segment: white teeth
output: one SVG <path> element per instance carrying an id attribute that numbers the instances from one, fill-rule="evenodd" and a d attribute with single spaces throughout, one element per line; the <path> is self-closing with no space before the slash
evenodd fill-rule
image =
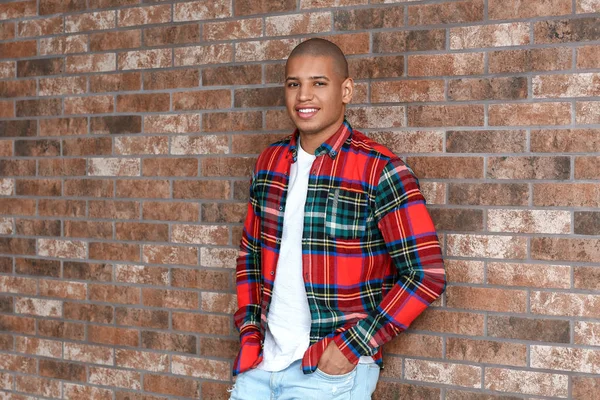
<path id="1" fill-rule="evenodd" d="M 311 109 L 299 109 L 298 111 L 301 113 L 310 113 L 315 112 L 318 110 L 314 108 L 309 108 Z"/>

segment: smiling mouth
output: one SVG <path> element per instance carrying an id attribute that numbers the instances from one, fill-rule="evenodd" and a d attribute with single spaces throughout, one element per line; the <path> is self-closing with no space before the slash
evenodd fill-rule
<path id="1" fill-rule="evenodd" d="M 297 115 L 301 118 L 306 119 L 310 118 L 316 114 L 319 110 L 318 108 L 298 108 L 296 109 Z"/>

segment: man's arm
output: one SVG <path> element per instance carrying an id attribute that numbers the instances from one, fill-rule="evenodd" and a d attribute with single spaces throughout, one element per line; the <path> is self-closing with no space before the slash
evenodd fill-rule
<path id="1" fill-rule="evenodd" d="M 254 195 L 254 176 L 251 185 L 247 213 L 242 236 L 236 270 L 236 284 L 238 309 L 234 315 L 234 323 L 239 331 L 242 350 L 234 366 L 234 373 L 248 369 L 255 360 L 261 349 L 260 320 L 261 284 L 262 278 L 261 274 L 260 219 L 256 213 L 257 201 Z"/>
<path id="2" fill-rule="evenodd" d="M 401 332 L 407 329 L 413 320 L 441 295 L 445 288 L 445 275 L 440 247 L 433 223 L 425 206 L 425 201 L 419 189 L 417 180 L 410 169 L 400 160 L 390 160 L 382 171 L 377 190 L 375 216 L 390 256 L 397 270 L 397 281 L 376 309 L 353 327 L 334 338 L 336 345 L 351 363 L 356 364 L 361 355 L 373 355 L 381 345 L 385 344 Z"/>

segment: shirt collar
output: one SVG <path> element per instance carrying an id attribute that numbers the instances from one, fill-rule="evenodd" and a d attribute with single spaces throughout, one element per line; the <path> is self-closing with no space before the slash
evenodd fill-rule
<path id="1" fill-rule="evenodd" d="M 343 122 L 336 132 L 323 143 L 315 150 L 315 154 L 317 157 L 322 155 L 327 154 L 333 159 L 339 154 L 340 149 L 345 141 L 351 136 L 353 129 L 345 117 Z M 293 134 L 290 141 L 289 151 L 293 157 L 293 162 L 297 161 L 299 132 L 297 128 Z"/>

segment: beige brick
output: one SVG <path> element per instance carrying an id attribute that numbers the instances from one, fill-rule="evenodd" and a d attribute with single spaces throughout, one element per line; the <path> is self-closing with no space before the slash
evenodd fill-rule
<path id="1" fill-rule="evenodd" d="M 116 70 L 116 55 L 113 53 L 107 53 L 105 54 L 81 55 L 67 56 L 65 60 L 66 72 L 71 73 L 103 72 L 112 71 Z"/>
<path id="2" fill-rule="evenodd" d="M 277 40 L 272 40 L 252 41 L 237 43 L 235 50 L 235 58 L 237 62 L 263 61 L 270 60 L 279 60 L 286 59 L 293 48 L 299 43 L 298 39 L 281 39 Z"/>
<path id="3" fill-rule="evenodd" d="M 87 242 L 69 240 L 47 239 L 37 239 L 38 251 L 38 255 L 47 257 L 70 258 L 78 258 L 82 259 L 86 257 L 87 251 Z"/>
<path id="4" fill-rule="evenodd" d="M 233 46 L 230 44 L 215 44 L 213 45 L 175 48 L 174 53 L 174 66 L 180 66 L 203 65 L 233 62 Z M 237 61 L 243 61 L 236 58 Z"/>
<path id="5" fill-rule="evenodd" d="M 68 360 L 76 361 L 93 364 L 114 365 L 114 352 L 112 348 L 100 346 L 71 343 L 64 343 L 64 359 Z"/>
<path id="6" fill-rule="evenodd" d="M 232 10 L 231 3 L 227 2 L 217 2 L 193 1 L 192 2 L 178 3 L 174 5 L 174 21 L 178 22 L 185 21 L 190 21 L 207 20 L 224 18 L 232 16 Z"/>
<path id="7" fill-rule="evenodd" d="M 591 13 L 600 12 L 600 2 L 597 0 L 577 0 L 577 4 L 576 9 L 577 13 Z"/>
<path id="8" fill-rule="evenodd" d="M 575 97 L 592 97 L 600 95 L 600 74 L 596 73 L 579 73 L 581 74 L 558 75 L 549 75 L 535 76 L 532 80 L 534 98 L 552 98 Z"/>
<path id="9" fill-rule="evenodd" d="M 405 359 L 405 378 L 410 380 L 443 384 L 476 388 L 481 388 L 481 368 L 475 366 L 437 362 L 411 359 Z"/>
<path id="10" fill-rule="evenodd" d="M 62 317 L 62 301 L 53 300 L 28 298 L 21 298 L 19 297 L 15 299 L 15 313 L 20 314 L 26 314 L 45 317 Z"/>
<path id="11" fill-rule="evenodd" d="M 346 113 L 350 121 L 353 121 L 353 124 L 360 126 L 369 126 L 372 128 L 385 128 L 400 127 L 404 126 L 404 113 L 405 107 L 401 106 L 373 106 L 369 107 L 358 107 L 348 108 Z"/>
<path id="12" fill-rule="evenodd" d="M 600 351 L 596 350 L 563 347 L 541 346 L 536 345 L 531 347 L 531 366 L 534 368 L 553 369 L 552 370 L 578 372 L 596 374 L 600 373 Z"/>
<path id="13" fill-rule="evenodd" d="M 156 68 L 166 68 L 171 66 L 172 49 L 154 49 L 152 50 L 143 50 L 124 52 L 118 54 L 118 70 L 130 70 Z"/>
<path id="14" fill-rule="evenodd" d="M 225 154 L 229 153 L 229 141 L 227 135 L 204 135 L 200 136 L 176 136 L 171 139 L 171 154 L 178 155 L 207 154 Z"/>
<path id="15" fill-rule="evenodd" d="M 330 31 L 332 16 L 330 12 L 316 12 L 314 13 L 306 13 L 290 15 L 267 17 L 265 31 L 267 36 L 282 36 L 324 32 Z"/>
<path id="16" fill-rule="evenodd" d="M 169 356 L 165 354 L 127 349 L 115 349 L 115 365 L 120 367 L 132 369 L 156 372 L 167 372 L 169 368 Z"/>
<path id="17" fill-rule="evenodd" d="M 539 314 L 561 316 L 571 316 L 591 318 L 597 318 L 600 314 L 600 296 L 589 294 L 564 293 L 556 292 L 545 292 L 533 291 L 530 296 L 531 307 L 531 312 L 535 314 Z"/>
<path id="18" fill-rule="evenodd" d="M 238 251 L 234 249 L 218 248 L 210 248 L 202 247 L 200 251 L 200 264 L 205 267 L 222 268 L 235 268 L 236 263 L 236 259 L 238 255 Z"/>
<path id="19" fill-rule="evenodd" d="M 491 209 L 487 211 L 488 218 L 487 223 L 487 227 L 490 232 L 540 233 L 562 234 L 568 234 L 571 230 L 571 214 L 569 211 L 547 210 L 513 210 Z"/>
<path id="20" fill-rule="evenodd" d="M 68 383 L 64 382 L 64 395 L 65 399 L 72 400 L 113 400 L 113 395 L 111 390 L 94 387 Z"/>
<path id="21" fill-rule="evenodd" d="M 600 346 L 600 323 L 596 322 L 585 322 L 581 321 L 579 322 L 575 322 L 575 332 L 574 343 L 576 344 L 594 346 Z"/>
<path id="22" fill-rule="evenodd" d="M 125 388 L 133 390 L 141 390 L 141 374 L 136 371 L 130 371 L 118 369 L 98 367 L 90 367 L 89 372 L 88 383 L 96 385 Z"/>
<path id="23" fill-rule="evenodd" d="M 63 354 L 63 343 L 62 341 L 33 338 L 23 337 L 16 337 L 15 340 L 16 352 L 44 357 L 57 358 L 62 358 Z"/>
<path id="24" fill-rule="evenodd" d="M 501 46 L 515 46 L 526 45 L 530 43 L 530 30 L 529 23 L 519 22 L 508 23 L 493 25 L 487 25 L 450 28 L 450 49 L 456 50 L 457 49 L 482 48 Z"/>
<path id="25" fill-rule="evenodd" d="M 78 32 L 110 29 L 116 27 L 115 23 L 116 21 L 114 9 L 107 11 L 103 11 L 73 15 L 69 15 L 65 17 L 65 32 Z"/>
<path id="26" fill-rule="evenodd" d="M 515 258 L 524 259 L 526 256 L 527 238 L 512 236 L 478 235 L 456 234 L 449 234 L 447 238 L 447 252 L 449 256 L 472 257 L 499 258 Z"/>
<path id="27" fill-rule="evenodd" d="M 556 16 L 560 15 L 571 14 L 572 8 L 572 4 L 570 0 L 489 0 L 488 7 L 488 14 L 490 19 L 513 19 L 532 18 L 546 16 Z"/>
<path id="28" fill-rule="evenodd" d="M 567 397 L 568 391 L 568 375 L 555 374 L 496 368 L 486 368 L 485 373 L 485 389 L 504 392 L 513 392 L 534 395 Z"/>
<path id="29" fill-rule="evenodd" d="M 163 5 L 158 5 L 154 6 L 130 8 L 119 10 L 117 12 L 118 23 L 119 27 L 127 27 L 131 26 L 142 25 L 166 23 L 171 21 L 171 5 L 167 4 Z"/>
<path id="30" fill-rule="evenodd" d="M 173 243 L 196 244 L 221 245 L 227 245 L 229 241 L 229 233 L 227 227 L 212 225 L 172 225 L 171 232 L 171 239 Z"/>
<path id="31" fill-rule="evenodd" d="M 93 176 L 140 176 L 140 159 L 134 158 L 94 158 L 89 160 L 88 169 L 88 175 Z"/>
<path id="32" fill-rule="evenodd" d="M 203 26 L 203 36 L 206 41 L 255 38 L 262 36 L 263 24 L 263 20 L 259 18 L 252 18 L 250 19 L 245 19 L 222 22 L 205 23 Z"/>
<path id="33" fill-rule="evenodd" d="M 576 122 L 579 124 L 596 124 L 600 123 L 600 101 L 582 101 L 580 102 L 576 102 Z"/>
<path id="34" fill-rule="evenodd" d="M 143 261 L 147 263 L 183 264 L 184 265 L 197 265 L 197 248 L 178 246 L 153 245 L 143 245 Z"/>
<path id="35" fill-rule="evenodd" d="M 570 280 L 571 268 L 568 266 L 555 265 L 535 264 L 497 263 L 498 262 L 488 263 L 487 270 L 487 283 L 494 285 L 535 287 L 552 288 L 560 288 L 569 289 L 571 286 L 571 278 Z"/>
<path id="36" fill-rule="evenodd" d="M 228 380 L 230 373 L 230 364 L 227 362 L 194 357 L 180 356 L 175 355 L 172 359 L 171 368 L 171 372 L 176 375 L 185 375 L 203 379 Z"/>

